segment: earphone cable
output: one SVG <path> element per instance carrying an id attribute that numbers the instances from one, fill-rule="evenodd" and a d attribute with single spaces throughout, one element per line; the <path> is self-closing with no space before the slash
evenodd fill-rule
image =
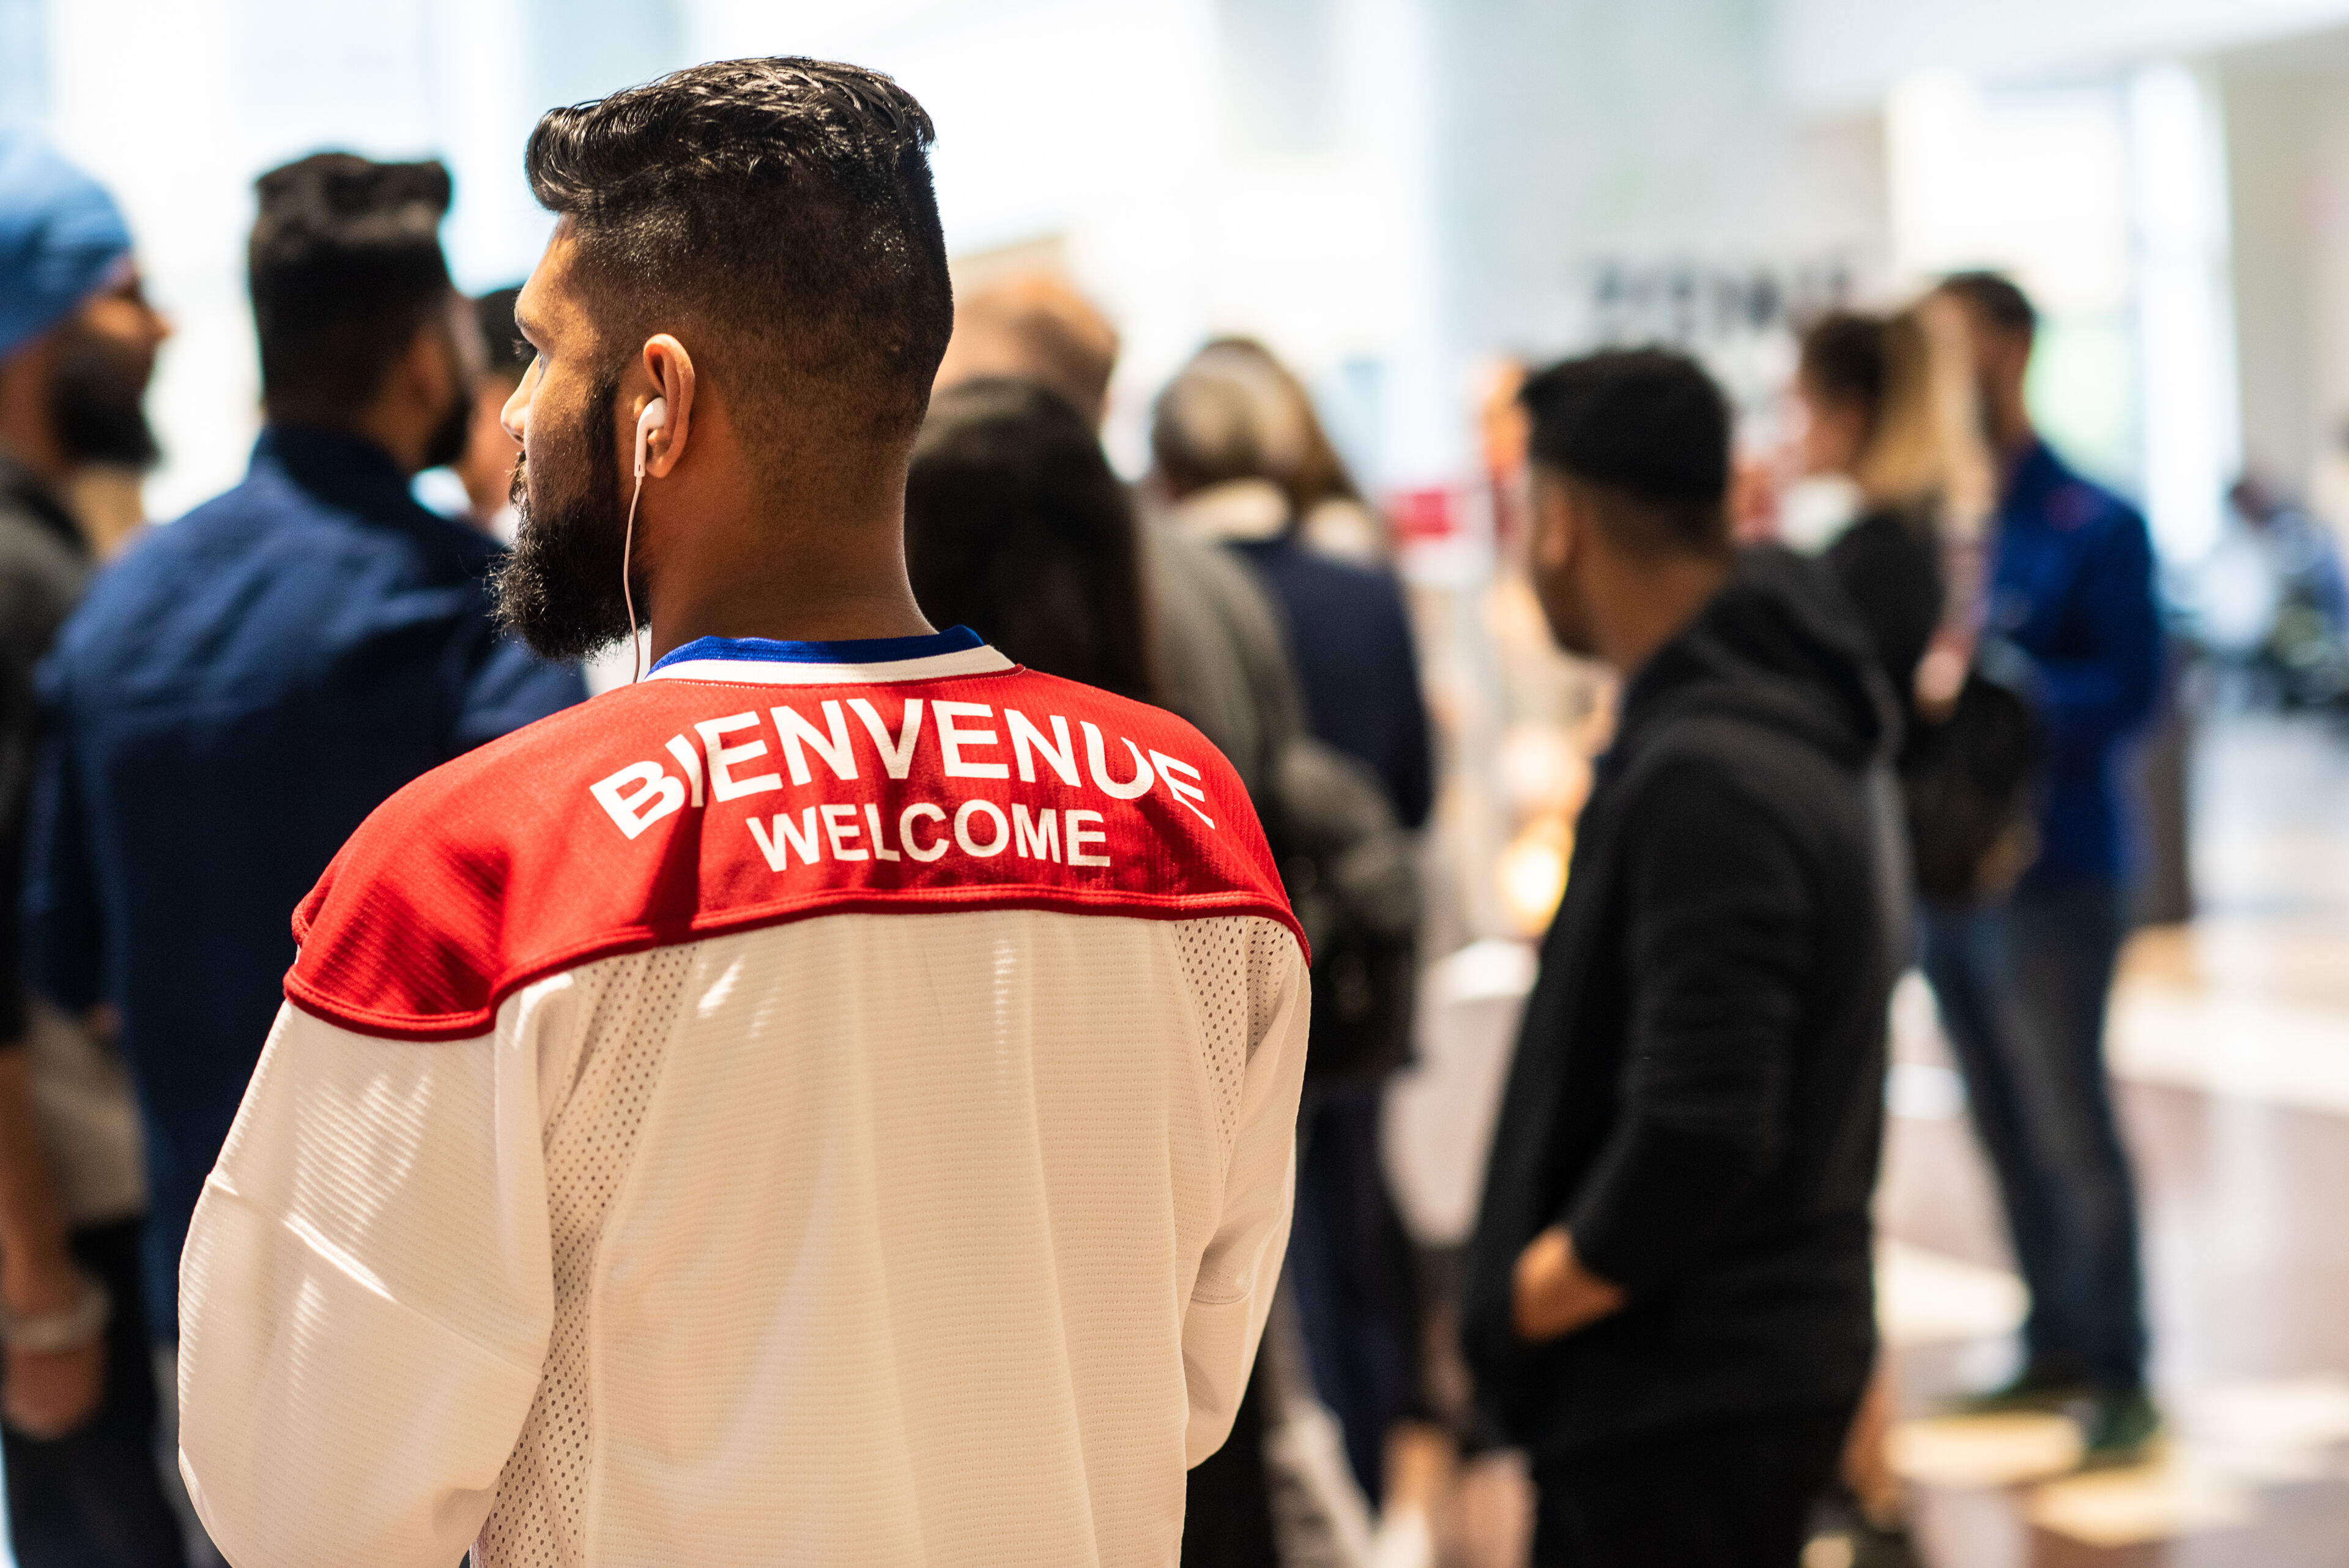
<path id="1" fill-rule="evenodd" d="M 640 458 L 637 467 L 624 539 L 623 569 L 623 589 L 632 655 L 632 685 L 644 679 L 647 640 L 640 636 L 633 603 L 631 571 L 634 522 L 644 484 L 644 473 Z"/>

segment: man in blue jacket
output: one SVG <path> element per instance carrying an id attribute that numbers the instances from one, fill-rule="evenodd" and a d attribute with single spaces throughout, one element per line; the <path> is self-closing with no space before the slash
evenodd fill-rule
<path id="1" fill-rule="evenodd" d="M 1966 313 L 1983 419 L 2004 471 L 1983 627 L 2032 659 L 2046 741 L 2038 858 L 2007 902 L 1986 909 L 1927 909 L 1924 964 L 1967 1084 L 1974 1121 L 1998 1179 L 2016 1256 L 2032 1296 L 2022 1372 L 1984 1404 L 2051 1407 L 2088 1403 L 2088 1461 L 2120 1464 L 2142 1454 L 2160 1427 L 2144 1384 L 2147 1349 L 2133 1176 L 2116 1117 L 2102 1052 L 2107 998 L 2126 928 L 2134 824 L 2123 777 L 2130 742 L 2157 707 L 2163 651 L 2145 520 L 2121 498 L 2072 472 L 2033 428 L 2023 393 L 2037 322 L 2032 304 L 2012 282 L 1992 274 L 1962 274 L 1940 286 Z"/>
<path id="2" fill-rule="evenodd" d="M 461 454 L 480 353 L 465 303 L 451 286 L 437 234 L 451 189 L 440 163 L 384 164 L 329 152 L 264 175 L 249 259 L 267 421 L 243 483 L 145 538 L 99 577 L 61 634 L 41 680 L 54 724 L 37 784 L 27 877 L 31 981 L 70 1012 L 111 1003 L 145 1121 L 150 1196 L 146 1282 L 156 1335 L 175 1339 L 177 1266 L 187 1226 L 282 999 L 281 980 L 295 955 L 290 915 L 360 821 L 398 788 L 453 756 L 584 698 L 577 669 L 543 663 L 493 627 L 488 578 L 503 552 L 488 536 L 424 509 L 409 496 L 410 476 Z"/>

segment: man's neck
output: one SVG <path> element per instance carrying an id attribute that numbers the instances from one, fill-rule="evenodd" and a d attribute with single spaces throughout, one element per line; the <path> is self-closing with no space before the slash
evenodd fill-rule
<path id="1" fill-rule="evenodd" d="M 0 432 L 0 462 L 33 481 L 53 494 L 61 496 L 67 492 L 74 476 L 75 467 L 49 448 L 12 440 L 4 432 Z"/>
<path id="2" fill-rule="evenodd" d="M 744 516 L 691 532 L 667 560 L 650 561 L 645 607 L 650 610 L 654 659 L 702 637 L 831 642 L 926 635 L 934 630 L 915 598 L 904 564 L 902 512 L 888 506 L 859 522 L 833 510 L 819 520 Z"/>
<path id="3" fill-rule="evenodd" d="M 1733 566 L 1732 556 L 1674 556 L 1629 567 L 1617 589 L 1604 596 L 1609 607 L 1598 629 L 1600 656 L 1626 680 L 1635 675 L 1655 652 L 1690 626 L 1727 580 Z"/>
<path id="4" fill-rule="evenodd" d="M 2027 412 L 2017 407 L 2002 419 L 1996 435 L 1996 447 L 2002 472 L 2010 473 L 2038 443 L 2040 438 Z"/>
<path id="5" fill-rule="evenodd" d="M 290 409 L 273 406 L 264 410 L 268 426 L 323 431 L 368 444 L 383 453 L 407 477 L 417 473 L 420 448 L 407 450 L 388 439 L 378 421 L 364 417 L 317 417 L 297 408 Z"/>
<path id="6" fill-rule="evenodd" d="M 16 467 L 55 492 L 62 493 L 72 477 L 75 466 L 57 427 L 46 375 L 24 354 L 0 367 L 0 450 Z"/>
<path id="7" fill-rule="evenodd" d="M 839 642 L 924 636 L 935 632 L 908 590 L 901 596 L 881 591 L 834 594 L 820 600 L 799 595 L 780 595 L 766 598 L 739 595 L 725 602 L 695 606 L 670 615 L 653 610 L 651 656 L 655 660 L 699 638 L 751 639 L 792 642 Z"/>

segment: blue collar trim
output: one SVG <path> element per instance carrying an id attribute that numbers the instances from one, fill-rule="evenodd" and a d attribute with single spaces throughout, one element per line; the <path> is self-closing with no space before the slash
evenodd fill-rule
<path id="1" fill-rule="evenodd" d="M 960 626 L 927 636 L 833 641 L 792 641 L 754 638 L 734 639 L 704 636 L 671 650 L 650 667 L 655 670 L 686 661 L 723 660 L 832 665 L 868 665 L 915 659 L 973 650 L 985 646 L 982 639 L 968 626 Z"/>

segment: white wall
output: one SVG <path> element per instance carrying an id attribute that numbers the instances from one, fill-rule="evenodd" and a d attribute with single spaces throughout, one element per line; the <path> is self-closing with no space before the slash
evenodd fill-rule
<path id="1" fill-rule="evenodd" d="M 2173 562 L 2198 562 L 2218 545 L 2224 527 L 2224 496 L 2241 471 L 2241 425 L 2232 302 L 2232 259 L 2223 122 L 2216 74 L 2174 63 L 2155 63 L 2131 73 L 2126 90 L 2130 137 L 2137 336 L 2143 358 L 2142 396 L 2145 427 L 2143 498 L 2156 544 Z"/>
<path id="2" fill-rule="evenodd" d="M 706 0 L 693 7 L 693 51 L 706 57 L 789 50 L 853 59 L 893 74 L 926 104 L 940 130 L 934 168 L 950 250 L 965 254 L 1047 239 L 1117 321 L 1125 342 L 1109 431 L 1113 452 L 1129 470 L 1143 464 L 1148 398 L 1209 334 L 1259 335 L 1339 403 L 1349 382 L 1377 387 L 1352 435 L 1373 481 L 1398 483 L 1452 464 L 1460 442 L 1433 436 L 1432 308 L 1418 0 L 1005 0 L 985 5 L 895 0 L 862 6 Z M 1257 26 L 1269 13 L 1287 17 L 1288 27 Z"/>
<path id="3" fill-rule="evenodd" d="M 2327 504 L 2337 518 L 2349 519 L 2349 0 L 1771 0 L 1774 76 L 1780 99 L 1796 109 L 1873 100 L 1920 68 L 1957 70 L 1998 82 L 2123 81 L 2148 62 L 2167 57 L 2201 62 L 2203 81 L 2224 115 L 2219 136 L 2231 287 L 2219 324 L 2231 334 L 2235 374 L 2218 401 L 2240 408 L 2241 460 L 2256 472 Z M 2165 172 L 2150 169 L 2137 196 L 2159 195 Z M 2231 442 L 2222 440 L 2211 458 L 2226 461 Z"/>
<path id="4" fill-rule="evenodd" d="M 2319 249 L 2307 200 L 2313 162 L 2325 156 L 2325 100 L 2348 86 L 2313 74 L 2229 71 L 2224 74 L 2236 288 L 2235 318 L 2240 369 L 2246 462 L 2275 478 L 2299 484 L 2313 472 L 2322 421 L 2312 358 L 2306 352 Z"/>
<path id="5" fill-rule="evenodd" d="M 1958 69 L 2008 78 L 2121 67 L 2147 57 L 2203 53 L 2291 36 L 2349 19 L 2348 0 L 1771 0 L 1771 44 L 1778 90 L 1791 104 L 1809 110 L 1875 102 L 1905 73 L 1922 68 Z"/>
<path id="6" fill-rule="evenodd" d="M 1464 416 L 1450 408 L 1436 362 L 1433 231 L 1426 218 L 1426 67 L 1419 0 L 879 0 L 852 7 L 808 0 L 380 0 L 331 6 L 294 0 L 48 0 L 48 126 L 67 151 L 118 191 L 138 235 L 153 293 L 179 324 L 151 402 L 168 457 L 148 487 L 150 510 L 168 517 L 236 479 L 257 422 L 257 375 L 241 275 L 254 175 L 280 161 L 330 145 L 377 156 L 442 155 L 458 177 L 447 242 L 460 285 L 476 290 L 517 279 L 533 262 L 548 226 L 521 182 L 522 144 L 540 110 L 644 79 L 687 59 L 788 52 L 851 59 L 896 74 L 928 106 L 940 129 L 936 175 L 950 247 L 959 254 L 1047 238 L 1117 317 L 1126 340 L 1112 443 L 1130 468 L 1141 463 L 1148 395 L 1210 333 L 1263 335 L 1326 393 L 1374 483 L 1400 483 L 1449 472 L 1464 448 Z M 1299 70 L 1310 70 L 1322 89 L 1302 139 L 1283 119 Z M 1286 32 L 1253 25 L 1277 6 L 1294 14 Z"/>
<path id="7" fill-rule="evenodd" d="M 530 265 L 546 227 L 520 182 L 521 141 L 542 108 L 609 89 L 692 57 L 790 51 L 856 58 L 901 76 L 940 122 L 936 172 L 950 244 L 960 254 L 1048 237 L 1117 317 L 1128 340 L 1113 440 L 1127 464 L 1138 462 L 1148 394 L 1206 333 L 1253 331 L 1301 365 L 1376 483 L 1410 485 L 1455 475 L 1472 450 L 1467 413 L 1477 360 L 1498 349 L 1547 355 L 1598 337 L 1597 278 L 1606 264 L 1712 283 L 1845 265 L 1866 297 L 1894 283 L 1879 101 L 1896 78 L 1923 64 L 2028 73 L 2291 31 L 2349 15 L 2348 0 L 47 0 L 47 99 L 58 139 L 124 196 L 159 297 L 181 322 L 154 402 L 171 452 L 150 501 L 168 514 L 234 479 L 254 424 L 255 377 L 241 276 L 251 177 L 272 162 L 330 144 L 383 156 L 440 152 L 459 175 L 448 241 L 460 283 L 476 289 L 512 280 Z M 2331 152 L 2322 92 L 2296 89 L 2229 111 L 2248 150 L 2231 160 L 2237 220 L 2271 227 L 2240 310 L 2253 435 L 2302 470 L 2322 424 L 2349 409 L 2349 375 L 2286 366 L 2293 315 L 2272 305 L 2271 283 L 2349 327 L 2315 273 L 2291 280 L 2308 223 L 2281 214 Z M 29 0 L 1 0 L 19 37 Z"/>
<path id="8" fill-rule="evenodd" d="M 1760 272 L 1790 285 L 1800 269 L 1840 265 L 1863 296 L 1882 291 L 1890 250 L 1880 122 L 1874 114 L 1795 118 L 1777 106 L 1768 71 L 1768 13 L 1759 0 L 1652 0 L 1632 6 L 1604 0 L 1494 0 L 1486 5 L 1438 6 L 1440 208 L 1448 342 L 1464 355 L 1506 349 L 1540 357 L 1587 345 L 1609 332 L 1598 294 L 1603 269 L 1612 263 L 1652 283 L 1686 273 L 1699 294 Z"/>
<path id="9" fill-rule="evenodd" d="M 66 151 L 112 188 L 126 210 L 153 296 L 176 323 L 149 404 L 167 452 L 147 491 L 150 512 L 169 518 L 240 477 L 258 421 L 258 371 L 244 288 L 243 252 L 256 174 L 288 159 L 329 147 L 380 157 L 442 156 L 457 179 L 447 243 L 459 284 L 474 291 L 517 280 L 534 260 L 547 229 L 521 179 L 522 142 L 543 105 L 608 90 L 675 64 L 679 45 L 656 0 L 409 0 L 326 5 L 305 0 L 51 0 L 47 11 L 48 129 Z"/>
<path id="10" fill-rule="evenodd" d="M 2056 84 L 1992 88 L 1957 72 L 1914 73 L 1895 88 L 1889 108 L 1897 265 L 1910 287 L 1949 272 L 1988 265 L 2011 274 L 2032 296 L 2043 317 L 2030 390 L 2034 418 L 2060 452 L 2091 474 L 2142 498 L 2163 549 L 2178 561 L 2197 558 L 2218 535 L 2220 495 L 2235 475 L 2239 454 L 2224 169 L 2216 78 L 2172 63 Z"/>
<path id="11" fill-rule="evenodd" d="M 2224 65 L 2236 275 L 2235 320 L 2240 347 L 2245 456 L 2253 472 L 2323 504 L 2339 524 L 2349 518 L 2349 35 L 2313 47 L 2239 58 Z"/>

